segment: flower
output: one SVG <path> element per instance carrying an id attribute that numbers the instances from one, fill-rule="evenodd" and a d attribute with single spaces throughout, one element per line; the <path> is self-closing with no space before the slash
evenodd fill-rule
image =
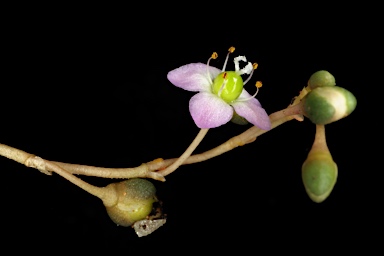
<path id="1" fill-rule="evenodd" d="M 264 130 L 269 130 L 271 127 L 269 116 L 255 97 L 262 82 L 256 82 L 257 92 L 252 96 L 242 87 L 248 82 L 257 66 L 257 64 L 252 65 L 250 62 L 242 69 L 239 68 L 239 61 L 247 62 L 245 56 L 234 57 L 235 71 L 225 71 L 225 67 L 230 53 L 235 49 L 231 47 L 228 53 L 222 71 L 209 65 L 210 60 L 217 58 L 217 53 L 213 53 L 207 64 L 199 63 L 193 63 L 182 66 L 173 70 L 168 73 L 167 78 L 172 84 L 185 90 L 199 92 L 190 99 L 189 106 L 189 110 L 196 125 L 200 128 L 214 128 L 223 125 L 230 121 L 235 111 L 240 116 L 244 117 L 247 121 Z M 241 75 L 245 74 L 250 75 L 244 83 Z"/>

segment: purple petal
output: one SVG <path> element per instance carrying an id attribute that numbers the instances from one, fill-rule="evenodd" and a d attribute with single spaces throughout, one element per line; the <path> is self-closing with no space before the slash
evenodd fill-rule
<path id="1" fill-rule="evenodd" d="M 235 102 L 231 104 L 234 108 L 237 114 L 243 117 L 249 122 L 258 127 L 264 130 L 269 130 L 271 127 L 271 125 L 269 117 L 265 110 L 262 108 L 258 100 L 257 100 L 253 98 L 247 101 L 235 101 Z"/>
<path id="2" fill-rule="evenodd" d="M 222 71 L 214 67 L 208 66 L 208 69 L 206 64 L 200 63 L 192 63 L 180 67 L 169 72 L 167 77 L 170 82 L 176 86 L 189 91 L 209 91 L 213 79 Z"/>
<path id="3" fill-rule="evenodd" d="M 200 128 L 214 128 L 222 125 L 230 121 L 232 117 L 233 113 L 233 108 L 223 100 L 217 96 L 211 93 L 207 92 L 200 92 L 193 96 L 190 100 L 189 105 L 189 109 L 193 119 L 196 125 Z"/>

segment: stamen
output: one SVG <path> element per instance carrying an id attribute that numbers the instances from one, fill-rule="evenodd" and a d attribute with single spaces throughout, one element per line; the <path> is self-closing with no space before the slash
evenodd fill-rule
<path id="1" fill-rule="evenodd" d="M 250 74 L 249 75 L 249 76 L 243 84 L 244 85 L 250 80 L 253 74 L 254 70 L 256 70 L 258 66 L 258 63 L 253 63 L 252 66 L 253 68 Z"/>
<path id="2" fill-rule="evenodd" d="M 259 88 L 263 87 L 262 86 L 262 82 L 261 81 L 257 81 L 255 85 L 257 89 L 255 93 L 252 97 L 253 98 L 255 98 L 257 95 L 259 91 Z"/>
<path id="3" fill-rule="evenodd" d="M 259 87 L 260 88 L 262 87 L 262 83 L 261 81 L 257 81 L 255 85 L 257 89 L 255 93 L 255 94 L 248 98 L 243 99 L 239 99 L 236 101 L 247 101 L 251 99 L 256 97 L 259 91 Z"/>
<path id="4" fill-rule="evenodd" d="M 231 46 L 233 47 L 231 47 L 228 49 L 228 53 L 225 60 L 222 70 L 222 72 L 224 72 L 226 67 L 229 56 L 229 54 L 234 52 L 235 51 L 235 47 Z"/>
<path id="5" fill-rule="evenodd" d="M 209 59 L 208 58 L 207 65 L 207 76 L 208 78 L 209 76 L 212 80 L 213 78 L 211 78 L 209 72 L 208 67 L 209 67 L 209 63 L 211 59 L 216 59 L 218 56 L 219 55 L 215 52 L 214 51 Z"/>
<path id="6" fill-rule="evenodd" d="M 221 96 L 221 94 L 226 85 L 228 81 L 228 80 L 224 78 L 226 77 L 226 73 L 224 73 L 223 78 L 225 79 L 223 83 L 219 90 L 218 95 L 220 98 Z"/>
<path id="7" fill-rule="evenodd" d="M 209 63 L 211 59 L 216 59 L 218 56 L 219 55 L 215 52 L 213 52 L 211 56 L 208 60 L 207 64 L 209 67 Z"/>

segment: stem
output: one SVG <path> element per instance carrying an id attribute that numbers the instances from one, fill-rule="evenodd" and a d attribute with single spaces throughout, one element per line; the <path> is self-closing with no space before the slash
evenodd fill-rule
<path id="1" fill-rule="evenodd" d="M 237 147 L 253 142 L 259 136 L 269 131 L 267 130 L 262 130 L 255 126 L 254 126 L 239 135 L 233 137 L 227 141 L 220 145 L 212 149 L 202 153 L 193 155 L 188 158 L 183 164 L 191 164 L 204 161 L 220 155 L 229 151 Z M 270 131 L 280 125 L 288 121 L 293 120 L 296 115 L 302 114 L 302 105 L 300 102 L 299 104 L 292 106 L 274 113 L 270 115 L 271 127 Z M 157 159 L 151 162 L 147 163 L 150 171 L 158 170 L 167 166 L 173 163 L 176 159 L 174 158 L 160 161 Z"/>
<path id="2" fill-rule="evenodd" d="M 110 188 L 102 188 L 91 185 L 83 181 L 62 168 L 54 163 L 43 159 L 39 157 L 21 150 L 2 144 L 0 144 L 0 155 L 8 158 L 24 165 L 28 167 L 33 167 L 46 174 L 51 176 L 51 172 L 54 172 L 81 188 L 87 192 L 101 199 L 104 204 L 114 204 L 117 199 L 116 193 Z"/>
<path id="3" fill-rule="evenodd" d="M 325 125 L 316 125 L 316 132 L 314 141 L 311 151 L 313 150 L 318 151 L 329 151 L 326 141 L 325 130 Z"/>
<path id="4" fill-rule="evenodd" d="M 239 146 L 242 146 L 249 143 L 253 142 L 257 136 L 261 135 L 267 132 L 266 130 L 262 130 L 256 127 L 253 127 L 239 135 L 233 137 L 227 141 L 220 145 L 214 148 L 199 154 L 192 155 L 185 160 L 183 164 L 191 164 L 205 161 L 207 160 L 225 153 Z M 153 170 L 158 170 L 167 166 L 173 163 L 177 159 L 175 158 L 171 159 L 160 161 L 156 160 L 148 163 L 147 164 L 150 170 L 155 171 Z M 272 122 L 272 129 L 292 119 L 287 118 L 283 118 Z"/>
<path id="5" fill-rule="evenodd" d="M 17 162 L 23 164 L 25 164 L 26 160 L 32 156 L 34 155 L 24 151 L 14 148 L 4 144 L 0 144 L 0 155 L 1 155 Z"/>
<path id="6" fill-rule="evenodd" d="M 165 169 L 158 172 L 162 175 L 165 176 L 171 173 L 176 170 L 179 166 L 183 164 L 183 163 L 193 152 L 200 143 L 207 133 L 209 129 L 201 129 L 198 134 L 187 149 L 186 150 L 178 159 Z"/>
<path id="7" fill-rule="evenodd" d="M 156 172 L 150 171 L 147 164 L 143 164 L 137 167 L 133 168 L 109 168 L 90 166 L 85 165 L 73 164 L 51 161 L 53 163 L 69 171 L 74 174 L 79 174 L 89 176 L 101 177 L 106 178 L 117 178 L 121 179 L 138 178 L 149 178 L 154 179 L 160 181 L 165 181 L 164 176 Z"/>
<path id="8" fill-rule="evenodd" d="M 117 196 L 115 190 L 114 190 L 110 187 L 97 187 L 90 184 L 69 173 L 65 170 L 59 166 L 49 161 L 44 160 L 47 170 L 52 171 L 56 173 L 69 181 L 87 192 L 97 197 L 103 201 L 104 205 L 109 206 L 111 206 L 115 204 L 117 200 Z"/>
<path id="9" fill-rule="evenodd" d="M 106 178 L 133 178 L 135 177 L 150 178 L 161 181 L 165 181 L 165 176 L 177 169 L 180 165 L 187 164 L 191 164 L 207 160 L 222 154 L 240 146 L 253 142 L 259 136 L 267 132 L 266 130 L 262 130 L 254 126 L 239 135 L 233 137 L 224 143 L 212 149 L 202 153 L 190 156 L 195 148 L 196 148 L 207 132 L 207 129 L 202 129 L 190 146 L 180 158 L 166 159 L 168 160 L 158 159 L 154 160 L 134 168 L 107 168 L 65 163 L 52 161 L 50 162 L 64 169 L 69 173 Z M 280 125 L 295 118 L 299 115 L 303 115 L 302 103 L 300 102 L 297 104 L 271 114 L 270 118 L 272 126 L 270 131 Z M 10 147 L 0 143 L 0 155 L 1 155 L 25 165 L 26 160 L 33 155 L 18 149 Z M 42 169 L 36 168 L 45 173 L 50 174 Z M 196 140 L 201 136 L 198 142 Z M 161 170 L 157 172 L 154 171 Z"/>

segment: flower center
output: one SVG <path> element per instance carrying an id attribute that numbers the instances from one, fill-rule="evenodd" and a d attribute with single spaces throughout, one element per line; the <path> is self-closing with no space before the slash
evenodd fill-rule
<path id="1" fill-rule="evenodd" d="M 228 60 L 229 54 L 234 52 L 235 48 L 234 47 L 230 47 L 223 66 L 222 71 L 214 80 L 211 88 L 213 93 L 217 95 L 221 98 L 228 103 L 230 103 L 237 99 L 241 94 L 243 90 L 243 86 L 249 81 L 252 76 L 254 70 L 258 67 L 257 63 L 252 64 L 250 61 L 244 68 L 240 69 L 239 62 L 242 61 L 247 62 L 245 55 L 234 58 L 235 71 L 225 71 L 226 65 Z M 246 101 L 253 98 L 257 95 L 258 91 L 262 84 L 258 81 L 256 84 L 257 91 L 254 95 L 246 99 L 241 99 L 241 101 Z M 208 60 L 207 65 L 207 76 L 210 77 L 208 70 L 210 59 L 216 59 L 218 56 L 215 51 Z M 248 74 L 249 76 L 244 83 L 241 75 Z"/>

